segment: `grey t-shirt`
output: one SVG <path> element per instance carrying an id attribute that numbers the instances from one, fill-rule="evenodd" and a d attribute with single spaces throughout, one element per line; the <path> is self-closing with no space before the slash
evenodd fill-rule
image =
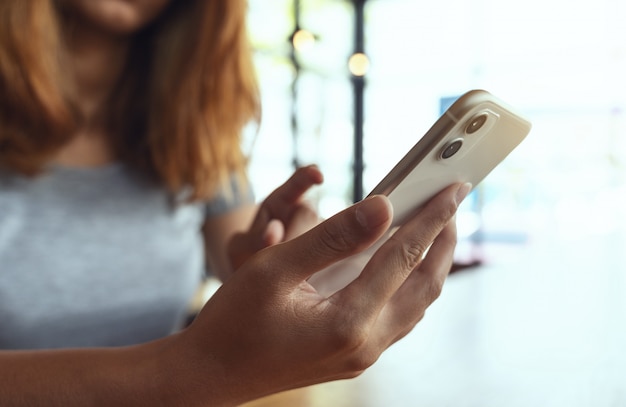
<path id="1" fill-rule="evenodd" d="M 204 272 L 204 256 L 201 226 L 206 216 L 217 215 L 252 197 L 241 193 L 231 202 L 220 196 L 208 204 L 175 204 L 164 189 L 138 176 L 119 163 L 96 169 L 75 169 L 56 167 L 34 179 L 0 172 L 0 349 L 46 348 L 125 345 L 143 342 L 170 334 L 182 325 L 188 304 Z"/>

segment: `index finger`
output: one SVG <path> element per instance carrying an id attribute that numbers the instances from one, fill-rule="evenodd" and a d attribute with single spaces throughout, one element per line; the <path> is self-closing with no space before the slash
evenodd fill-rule
<path id="1" fill-rule="evenodd" d="M 316 165 L 310 165 L 312 166 L 302 167 L 295 171 L 293 175 L 284 183 L 272 192 L 268 196 L 262 203 L 252 224 L 251 229 L 258 232 L 262 231 L 271 219 L 278 219 L 285 223 L 291 218 L 292 212 L 295 208 L 293 204 L 298 202 L 302 197 L 306 191 L 314 185 L 319 184 L 323 182 L 323 177 Z"/>
<path id="2" fill-rule="evenodd" d="M 290 204 L 298 201 L 307 190 L 312 186 L 323 182 L 323 175 L 315 164 L 310 166 L 302 167 L 296 170 L 292 176 L 284 183 L 270 194 L 266 200 L 268 204 L 272 207 L 276 204 L 286 203 Z"/>

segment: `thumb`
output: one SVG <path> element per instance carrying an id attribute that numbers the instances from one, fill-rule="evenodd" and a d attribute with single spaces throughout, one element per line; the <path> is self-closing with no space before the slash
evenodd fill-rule
<path id="1" fill-rule="evenodd" d="M 341 260 L 366 249 L 378 240 L 388 228 L 391 222 L 393 212 L 391 204 L 387 198 L 381 195 L 377 195 L 368 198 L 342 211 L 298 237 L 274 247 L 275 250 L 283 250 L 280 254 L 274 252 L 274 259 L 280 258 L 288 264 L 283 263 L 291 272 L 281 276 L 283 280 L 290 277 L 294 279 L 293 283 L 298 284 L 305 280 L 315 273 Z"/>

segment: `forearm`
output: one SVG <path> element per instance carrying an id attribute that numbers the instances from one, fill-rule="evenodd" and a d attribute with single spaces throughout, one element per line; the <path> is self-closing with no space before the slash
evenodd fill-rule
<path id="1" fill-rule="evenodd" d="M 233 236 L 246 230 L 250 225 L 259 206 L 252 204 L 248 205 L 244 205 L 220 216 L 207 219 L 203 227 L 205 250 L 207 256 L 206 260 L 212 272 L 223 282 L 229 279 L 234 270 L 232 259 L 229 255 L 229 242 Z M 247 254 L 247 256 L 253 255 L 253 251 Z"/>
<path id="2" fill-rule="evenodd" d="M 185 365 L 175 360 L 175 351 L 171 338 L 133 347 L 34 351 L 0 351 L 0 398 L 2 405 L 13 406 L 35 406 L 39 405 L 54 406 L 152 406 L 185 405 L 184 401 L 191 395 L 186 394 L 181 386 L 185 386 L 185 374 L 180 374 Z"/>

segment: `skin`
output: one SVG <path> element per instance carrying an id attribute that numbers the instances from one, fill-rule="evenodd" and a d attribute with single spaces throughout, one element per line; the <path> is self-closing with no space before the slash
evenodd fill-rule
<path id="1" fill-rule="evenodd" d="M 301 168 L 258 207 L 243 207 L 223 217 L 212 219 L 206 224 L 208 260 L 217 266 L 225 283 L 207 303 L 190 327 L 170 337 L 130 347 L 29 351 L 0 351 L 0 399 L 3 405 L 93 406 L 231 406 L 279 391 L 332 380 L 354 377 L 373 364 L 385 349 L 408 333 L 423 316 L 426 309 L 438 296 L 451 265 L 457 235 L 453 218 L 460 201 L 469 192 L 469 185 L 453 185 L 441 192 L 377 251 L 356 280 L 330 297 L 321 295 L 306 281 L 312 274 L 370 246 L 387 230 L 392 218 L 392 207 L 385 196 L 371 197 L 320 223 L 302 197 L 310 187 L 323 181 L 317 167 Z M 116 82 L 128 50 L 128 36 L 154 18 L 167 5 L 167 0 L 64 0 L 63 5 L 71 9 L 77 21 L 69 45 L 70 68 L 76 81 L 75 95 L 87 120 L 72 142 L 53 159 L 58 164 L 80 167 L 95 167 L 115 161 L 102 126 L 104 104 L 110 84 Z"/>

